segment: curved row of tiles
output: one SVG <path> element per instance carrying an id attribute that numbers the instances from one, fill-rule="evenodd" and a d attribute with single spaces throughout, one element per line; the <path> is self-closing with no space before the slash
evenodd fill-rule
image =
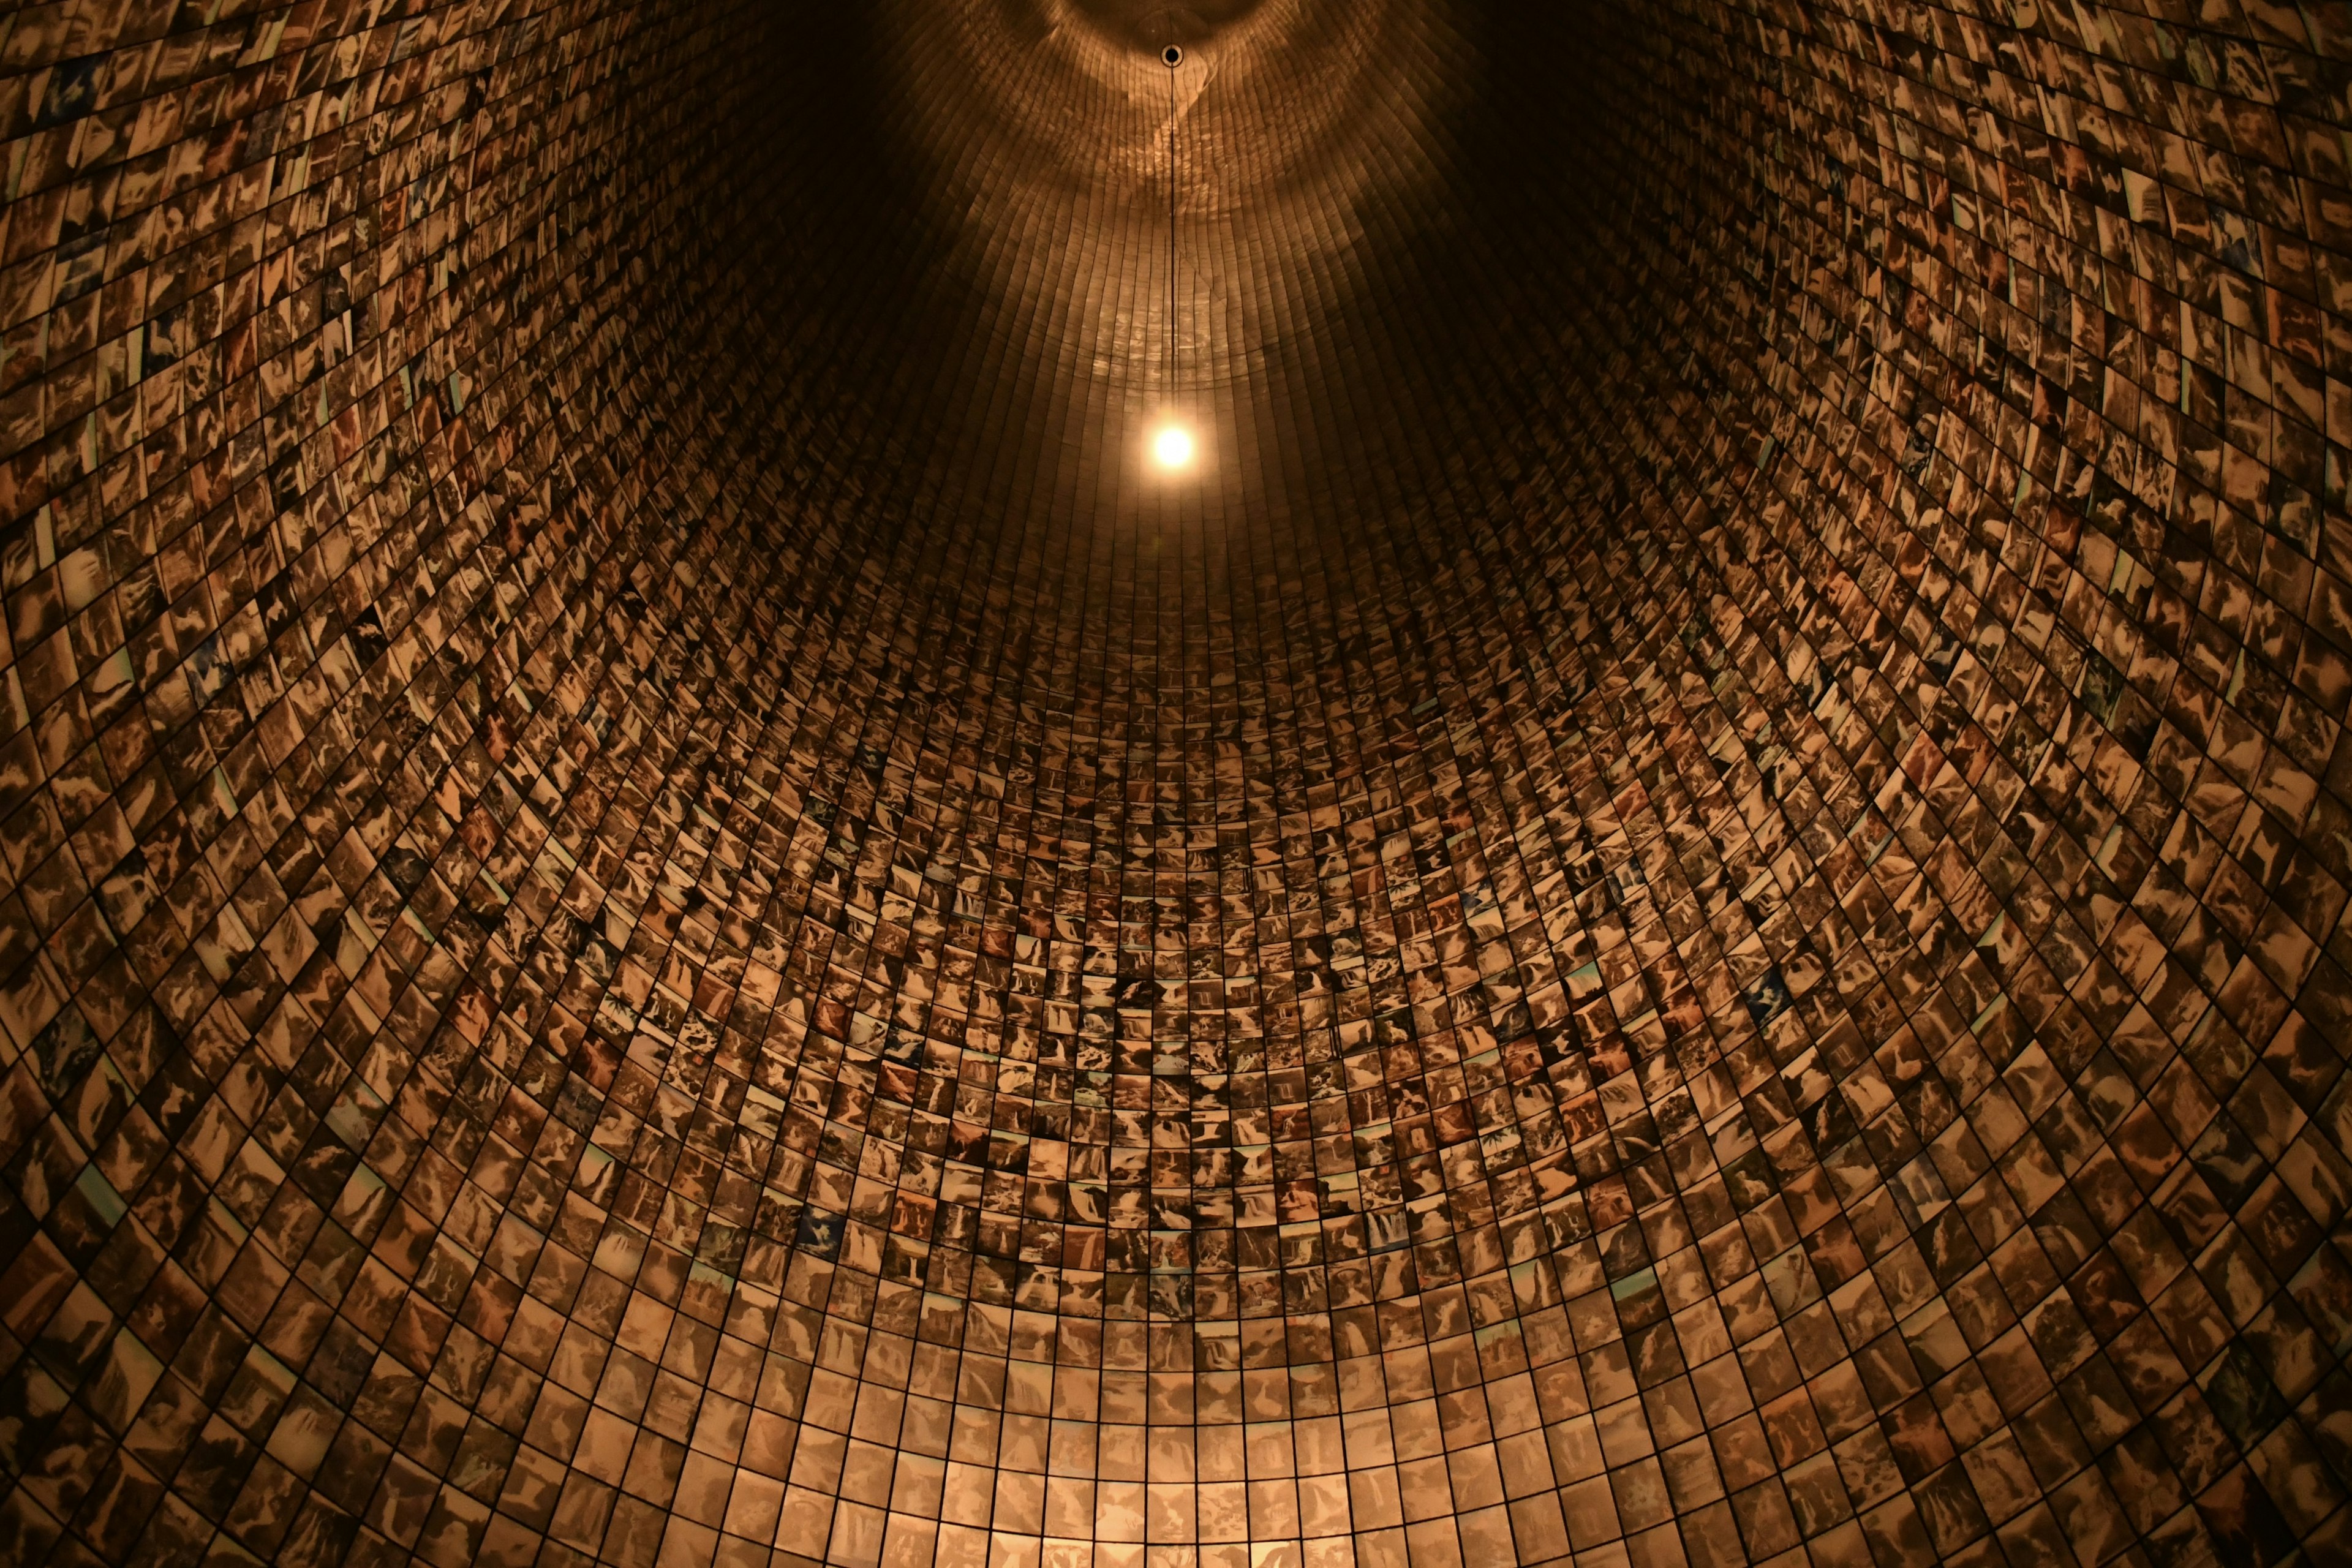
<path id="1" fill-rule="evenodd" d="M 1265 6 L 1266 59 L 1202 43 L 1191 186 L 1190 383 L 1212 459 L 1197 484 L 1140 487 L 1117 432 L 1164 394 L 1150 98 L 1088 100 L 1012 10 L 958 12 L 953 72 L 908 13 L 876 45 L 745 8 L 228 4 L 32 7 L 3 22 L 0 430 L 7 631 L 0 1079 L 0 1536 L 10 1562 L 593 1562 L 2247 1561 L 2343 1551 L 2352 1284 L 2343 1254 L 2347 846 L 2342 404 L 2346 37 L 2320 7 L 1678 6 L 1357 23 Z M 1297 68 L 1318 47 L 1355 49 L 1354 114 L 1287 145 Z"/>

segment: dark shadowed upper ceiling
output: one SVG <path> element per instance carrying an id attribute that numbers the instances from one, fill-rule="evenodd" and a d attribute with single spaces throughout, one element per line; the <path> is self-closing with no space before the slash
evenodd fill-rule
<path id="1" fill-rule="evenodd" d="M 751 309 L 775 304 L 784 321 L 761 330 L 824 333 L 846 381 L 811 397 L 850 396 L 973 516 L 1046 512 L 1060 525 L 1152 512 L 1221 527 L 1235 507 L 1336 514 L 1400 460 L 1380 446 L 1441 447 L 1460 399 L 1429 382 L 1431 354 L 1451 358 L 1474 337 L 1475 374 L 1492 374 L 1496 335 L 1524 345 L 1533 324 L 1516 313 L 1514 269 L 1492 248 L 1515 234 L 1465 237 L 1483 205 L 1514 204 L 1518 182 L 1559 162 L 1534 143 L 1493 167 L 1502 127 L 1473 30 L 1447 6 L 1277 4 L 1182 8 L 978 4 L 884 7 L 874 25 L 803 32 L 797 19 L 763 18 L 760 74 L 722 137 L 743 139 L 725 163 L 739 187 L 713 193 L 728 210 L 703 232 L 757 279 Z M 1156 484 L 1143 459 L 1145 432 L 1169 406 L 1202 426 L 1211 461 L 1179 491 Z M 1561 188 L 1520 216 L 1546 233 L 1563 220 Z M 1170 40 L 1191 51 L 1172 72 L 1159 58 Z M 1408 386 L 1400 353 L 1421 357 Z"/>

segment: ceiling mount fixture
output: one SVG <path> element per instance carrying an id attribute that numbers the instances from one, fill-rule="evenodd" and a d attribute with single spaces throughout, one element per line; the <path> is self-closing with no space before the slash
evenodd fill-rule
<path id="1" fill-rule="evenodd" d="M 1196 456 L 1197 443 L 1191 429 L 1171 405 L 1177 362 L 1178 246 L 1177 228 L 1178 199 L 1177 128 L 1178 108 L 1175 73 L 1186 56 L 1181 46 L 1171 41 L 1163 47 L 1160 58 L 1169 72 L 1169 259 L 1161 395 L 1162 408 L 1150 442 L 1151 457 L 1160 468 L 1171 472 L 1189 468 Z"/>

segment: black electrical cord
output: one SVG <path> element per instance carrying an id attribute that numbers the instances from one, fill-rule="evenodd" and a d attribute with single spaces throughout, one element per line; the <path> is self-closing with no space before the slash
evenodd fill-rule
<path id="1" fill-rule="evenodd" d="M 1169 73 L 1169 246 L 1170 258 L 1168 280 L 1166 364 L 1163 401 L 1173 406 L 1177 368 L 1178 247 L 1177 226 L 1178 209 L 1177 128 L 1178 105 L 1175 73 L 1184 56 L 1181 47 L 1171 41 L 1164 49 L 1161 57 Z"/>

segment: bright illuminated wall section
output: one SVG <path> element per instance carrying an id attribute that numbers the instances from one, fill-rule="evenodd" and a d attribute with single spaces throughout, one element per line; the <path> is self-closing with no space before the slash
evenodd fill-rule
<path id="1" fill-rule="evenodd" d="M 16 10 L 0 36 L 0 1562 L 77 1563 L 1145 1564 L 2333 1562 L 2352 1528 L 2348 888 L 2352 888 L 2352 526 L 2345 519 L 2347 59 L 2340 6 L 1573 5 L 907 4 L 872 19 L 747 5 L 122 3 Z M 1172 399 L 1197 423 L 1194 467 L 1150 473 L 1149 416 Z M 1179 31 L 1176 273 L 1168 273 L 1165 27 Z"/>

